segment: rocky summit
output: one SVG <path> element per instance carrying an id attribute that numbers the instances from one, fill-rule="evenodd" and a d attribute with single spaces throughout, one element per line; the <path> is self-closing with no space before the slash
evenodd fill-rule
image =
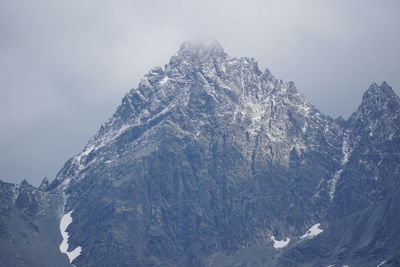
<path id="1" fill-rule="evenodd" d="M 284 82 L 274 77 L 268 69 L 260 70 L 255 59 L 229 57 L 216 41 L 193 41 L 183 43 L 178 51 L 164 67 L 156 67 L 143 77 L 139 85 L 126 94 L 117 110 L 90 140 L 82 152 L 67 162 L 52 182 L 45 180 L 38 189 L 26 183 L 19 185 L 0 183 L 0 236 L 0 266 L 131 266 L 395 266 L 400 263 L 400 220 L 398 215 L 400 176 L 400 99 L 388 84 L 372 84 L 365 93 L 358 109 L 347 119 L 334 119 L 321 113 L 298 91 L 293 82 Z"/>

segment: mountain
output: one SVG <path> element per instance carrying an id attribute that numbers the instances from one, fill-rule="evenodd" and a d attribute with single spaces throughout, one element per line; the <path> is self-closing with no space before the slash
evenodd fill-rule
<path id="1" fill-rule="evenodd" d="M 385 82 L 379 87 L 375 82 L 365 93 L 361 104 L 355 113 L 347 120 L 344 132 L 343 148 L 345 151 L 342 162 L 341 173 L 338 177 L 337 185 L 338 191 L 334 201 L 338 205 L 335 205 L 335 216 L 343 216 L 366 207 L 371 204 L 384 199 L 385 197 L 397 192 L 400 184 L 400 99 L 389 86 Z"/>
<path id="2" fill-rule="evenodd" d="M 64 255 L 60 253 L 59 246 L 62 240 L 59 229 L 59 224 L 61 217 L 58 209 L 63 206 L 64 201 L 62 195 L 56 191 L 44 191 L 48 180 L 43 181 L 41 188 L 36 188 L 24 181 L 19 185 L 15 185 L 0 181 L 0 266 L 32 266 L 36 267 L 47 266 L 70 266 L 69 262 Z"/>
<path id="3" fill-rule="evenodd" d="M 261 71 L 254 59 L 229 57 L 216 41 L 194 41 L 183 43 L 178 51 L 163 68 L 157 66 L 144 76 L 138 87 L 126 94 L 117 110 L 89 142 L 82 152 L 67 162 L 52 182 L 39 189 L 31 189 L 40 196 L 37 201 L 44 211 L 58 214 L 49 222 L 54 228 L 54 218 L 64 233 L 57 236 L 58 242 L 64 238 L 63 250 L 75 266 L 231 266 L 236 263 L 242 266 L 291 266 L 290 261 L 309 266 L 345 264 L 349 257 L 341 257 L 337 252 L 342 243 L 358 249 L 365 242 L 360 236 L 378 234 L 381 228 L 373 222 L 361 231 L 362 218 L 386 216 L 386 223 L 393 222 L 391 229 L 385 229 L 385 233 L 397 233 L 399 226 L 394 215 L 394 207 L 384 203 L 396 198 L 399 181 L 399 98 L 387 84 L 374 84 L 365 92 L 360 108 L 347 120 L 330 118 L 319 111 L 297 90 L 293 82 L 287 83 L 275 78 L 268 69 Z M 386 238 L 389 234 L 376 243 L 370 243 L 361 252 L 367 255 L 379 248 L 386 251 L 371 259 L 371 265 L 398 256 L 399 238 Z M 312 251 L 301 248 L 319 246 L 316 242 L 323 237 L 326 245 L 316 261 Z M 363 255 L 350 261 L 354 266 L 367 266 Z M 358 234 L 358 238 L 346 243 L 349 233 Z M 58 252 L 49 252 L 55 257 L 66 256 Z M 56 196 L 57 201 L 49 201 L 47 196 Z M 12 201 L 5 207 L 14 207 Z"/>

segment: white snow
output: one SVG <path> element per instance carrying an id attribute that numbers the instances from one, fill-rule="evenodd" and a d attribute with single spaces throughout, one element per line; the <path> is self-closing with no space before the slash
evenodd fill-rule
<path id="1" fill-rule="evenodd" d="M 169 78 L 170 77 L 166 76 L 161 80 L 160 81 L 159 83 L 162 85 L 166 84 L 168 82 Z"/>
<path id="2" fill-rule="evenodd" d="M 386 261 L 383 261 L 376 266 L 376 267 L 380 267 L 386 263 Z"/>
<path id="3" fill-rule="evenodd" d="M 308 123 L 309 122 L 305 121 L 303 127 L 302 128 L 302 132 L 305 133 L 307 131 Z"/>
<path id="4" fill-rule="evenodd" d="M 328 181 L 330 186 L 329 191 L 330 200 L 332 201 L 333 200 L 336 189 L 336 185 L 342 174 L 343 170 L 342 168 L 335 173 L 333 178 L 332 179 Z"/>
<path id="5" fill-rule="evenodd" d="M 75 162 L 78 166 L 78 169 L 79 171 L 83 169 L 83 166 L 82 159 L 87 157 L 91 151 L 92 152 L 96 148 L 92 145 L 89 146 L 85 147 L 84 151 L 75 157 Z"/>
<path id="6" fill-rule="evenodd" d="M 322 232 L 325 231 L 319 228 L 320 227 L 320 223 L 316 223 L 318 224 L 314 224 L 304 235 L 300 237 L 301 239 L 308 238 L 312 238 L 316 236 Z"/>
<path id="7" fill-rule="evenodd" d="M 343 156 L 341 160 L 341 169 L 335 172 L 335 173 L 332 179 L 328 181 L 330 201 L 332 201 L 334 197 L 338 180 L 340 179 L 344 170 L 344 167 L 347 163 L 349 159 L 352 152 L 348 142 L 348 138 L 346 137 L 345 137 L 342 144 L 342 152 Z"/>
<path id="8" fill-rule="evenodd" d="M 61 244 L 60 245 L 60 249 L 61 253 L 65 253 L 68 257 L 71 264 L 73 260 L 79 256 L 82 250 L 81 246 L 76 247 L 73 251 L 69 252 L 68 253 L 69 246 L 68 242 L 69 236 L 68 232 L 66 231 L 68 227 L 72 222 L 72 217 L 71 215 L 73 211 L 71 211 L 66 214 L 64 214 L 60 222 L 60 231 L 63 238 L 63 240 Z"/>
<path id="9" fill-rule="evenodd" d="M 343 156 L 342 161 L 342 165 L 345 165 L 348 161 L 352 151 L 351 150 L 349 145 L 348 140 L 346 137 L 343 142 L 342 148 Z"/>
<path id="10" fill-rule="evenodd" d="M 274 243 L 273 246 L 275 248 L 282 248 L 288 245 L 290 241 L 290 238 L 286 238 L 283 240 L 276 240 L 274 236 L 272 236 L 271 239 Z"/>

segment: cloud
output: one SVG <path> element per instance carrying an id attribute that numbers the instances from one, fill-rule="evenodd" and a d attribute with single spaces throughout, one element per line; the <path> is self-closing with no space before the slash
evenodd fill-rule
<path id="1" fill-rule="evenodd" d="M 0 178 L 11 181 L 19 181 L 25 177 L 36 184 L 44 176 L 53 177 L 67 159 L 80 152 L 89 138 L 115 109 L 123 95 L 132 87 L 136 87 L 140 79 L 152 66 L 165 64 L 176 51 L 182 41 L 208 36 L 216 38 L 230 55 L 255 57 L 263 68 L 268 67 L 276 76 L 285 80 L 294 80 L 299 88 L 316 106 L 329 115 L 336 116 L 341 115 L 348 116 L 360 102 L 362 93 L 372 81 L 386 80 L 396 89 L 400 88 L 399 61 L 400 34 L 398 10 L 400 6 L 399 1 L 312 1 L 210 0 L 197 1 L 191 0 L 111 1 L 3 0 L 0 4 L 0 80 Z"/>

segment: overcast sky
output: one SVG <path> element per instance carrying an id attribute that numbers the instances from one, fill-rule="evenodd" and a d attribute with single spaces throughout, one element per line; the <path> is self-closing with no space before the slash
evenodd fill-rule
<path id="1" fill-rule="evenodd" d="M 131 88 L 137 86 L 140 79 L 153 66 L 163 66 L 177 50 L 181 42 L 202 37 L 215 37 L 229 55 L 254 57 L 259 63 L 260 69 L 269 68 L 276 77 L 287 81 L 292 80 L 317 108 L 328 115 L 348 117 L 360 103 L 362 94 L 372 82 L 386 80 L 399 94 L 400 82 L 400 1 L 394 0 L 325 1 L 211 0 L 180 0 L 114 1 L 0 0 L 0 179 L 15 182 L 25 179 L 36 185 L 46 176 L 53 179 L 66 160 L 81 151 L 88 140 L 114 111 L 125 93 Z"/>

